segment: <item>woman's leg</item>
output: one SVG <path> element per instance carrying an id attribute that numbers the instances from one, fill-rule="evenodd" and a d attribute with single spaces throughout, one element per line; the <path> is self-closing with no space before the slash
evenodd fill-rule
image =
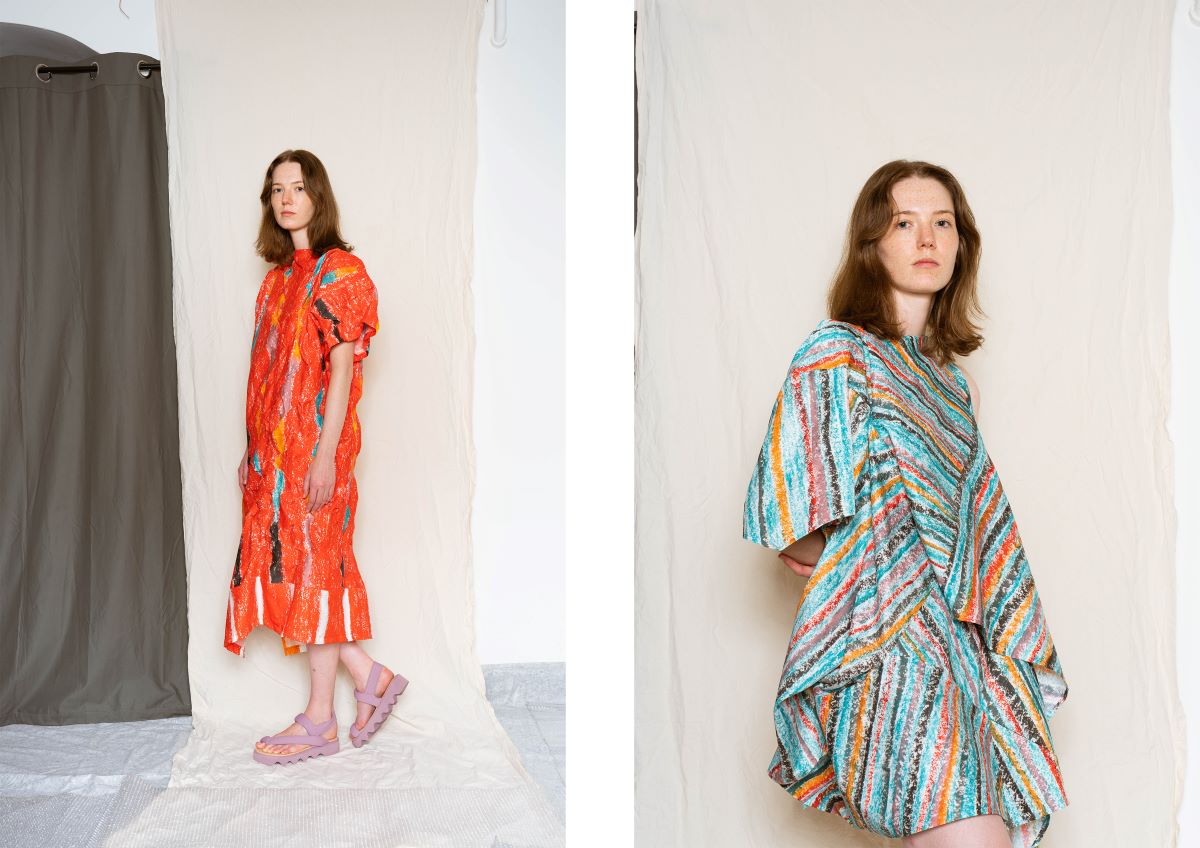
<path id="1" fill-rule="evenodd" d="M 984 815 L 952 822 L 906 837 L 903 841 L 904 848 L 1010 848 L 1011 842 L 1008 831 L 999 815 Z"/>
<path id="2" fill-rule="evenodd" d="M 310 695 L 307 707 L 303 712 L 310 720 L 319 725 L 327 721 L 333 715 L 333 696 L 336 673 L 340 653 L 338 644 L 308 645 L 306 651 L 310 665 Z M 260 743 L 256 747 L 262 752 L 270 754 L 288 754 L 303 751 L 308 745 L 264 745 Z M 307 731 L 295 723 L 276 735 L 307 735 Z M 335 723 L 324 735 L 331 740 L 337 736 L 338 728 Z"/>
<path id="3" fill-rule="evenodd" d="M 356 689 L 364 691 L 374 661 L 357 642 L 341 643 L 341 662 L 345 665 L 353 680 Z M 355 727 L 361 729 L 369 719 L 374 706 L 357 701 L 357 712 Z M 379 676 L 374 695 L 381 696 L 394 677 L 393 671 L 384 667 Z"/>

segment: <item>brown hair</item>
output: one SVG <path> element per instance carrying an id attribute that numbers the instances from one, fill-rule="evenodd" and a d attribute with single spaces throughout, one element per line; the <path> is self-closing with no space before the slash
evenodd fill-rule
<path id="1" fill-rule="evenodd" d="M 338 208 L 326 170 L 320 160 L 312 152 L 298 149 L 284 151 L 274 158 L 267 168 L 260 197 L 262 214 L 256 246 L 257 253 L 267 261 L 277 265 L 290 265 L 295 250 L 290 233 L 277 224 L 271 204 L 271 192 L 274 169 L 282 163 L 293 162 L 300 164 L 304 187 L 314 206 L 313 216 L 308 226 L 309 243 L 314 254 L 318 256 L 335 247 L 350 252 L 354 248 L 341 237 Z"/>
<path id="2" fill-rule="evenodd" d="M 883 165 L 871 175 L 860 192 L 850 218 L 843 257 L 828 296 L 830 318 L 859 326 L 880 337 L 895 340 L 903 335 L 895 316 L 889 278 L 878 253 L 878 243 L 889 230 L 895 210 L 892 189 L 901 180 L 914 177 L 934 179 L 946 188 L 952 199 L 959 244 L 953 273 L 946 287 L 934 295 L 922 349 L 943 364 L 955 357 L 968 354 L 980 346 L 983 339 L 976 321 L 982 316 L 976 287 L 981 251 L 981 239 L 964 192 L 955 177 L 944 168 L 922 161 L 897 160 Z"/>

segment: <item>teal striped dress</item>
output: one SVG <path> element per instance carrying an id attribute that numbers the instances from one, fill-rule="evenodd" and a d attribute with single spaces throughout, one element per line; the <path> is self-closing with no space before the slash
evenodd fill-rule
<path id="1" fill-rule="evenodd" d="M 1016 846 L 1037 846 L 1053 812 L 1067 804 L 1047 720 L 1068 692 L 1008 501 L 978 432 L 965 376 L 953 363 L 944 367 L 922 353 L 915 336 L 889 342 L 845 322 L 823 321 L 798 350 L 776 402 L 746 497 L 744 538 L 778 551 L 818 528 L 827 536 L 824 551 L 802 594 L 774 706 L 778 747 L 770 768 L 770 776 L 805 805 L 838 814 L 857 826 L 891 838 L 905 836 L 960 819 L 987 814 L 1002 815 Z"/>

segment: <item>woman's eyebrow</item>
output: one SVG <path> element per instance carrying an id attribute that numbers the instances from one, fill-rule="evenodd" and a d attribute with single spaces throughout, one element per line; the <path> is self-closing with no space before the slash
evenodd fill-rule
<path id="1" fill-rule="evenodd" d="M 900 215 L 907 214 L 913 215 L 918 213 L 912 210 L 900 210 L 893 213 L 893 217 Z M 953 210 L 937 210 L 931 214 L 937 215 L 948 214 L 952 215 L 954 214 Z"/>

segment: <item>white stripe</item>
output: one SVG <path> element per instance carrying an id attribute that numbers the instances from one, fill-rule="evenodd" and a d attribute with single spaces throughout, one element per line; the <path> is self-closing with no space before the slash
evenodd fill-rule
<path id="1" fill-rule="evenodd" d="M 256 608 L 257 624 L 264 625 L 263 614 L 263 607 L 264 609 L 262 580 L 260 575 L 256 580 L 255 586 Z"/>
<path id="2" fill-rule="evenodd" d="M 229 641 L 235 644 L 238 640 L 236 626 L 235 611 L 232 590 L 229 594 Z"/>
<path id="3" fill-rule="evenodd" d="M 348 643 L 354 641 L 351 628 L 349 593 L 347 588 L 343 588 L 342 603 L 343 618 L 344 624 L 345 639 Z"/>
<path id="4" fill-rule="evenodd" d="M 327 590 L 321 590 L 320 597 L 320 610 L 316 636 L 314 642 L 316 644 L 325 644 L 325 634 L 328 622 L 329 604 L 329 594 Z"/>

